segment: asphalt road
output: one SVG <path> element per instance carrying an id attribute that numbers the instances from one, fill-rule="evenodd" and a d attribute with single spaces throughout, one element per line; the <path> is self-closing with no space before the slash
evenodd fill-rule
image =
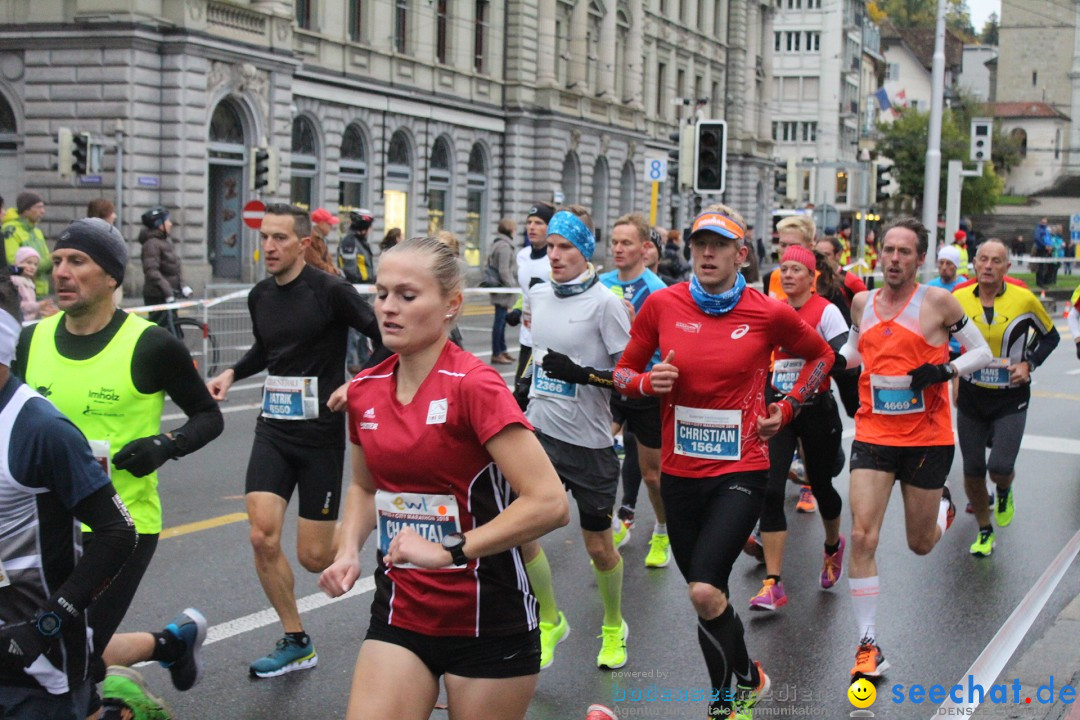
<path id="1" fill-rule="evenodd" d="M 141 668 L 151 685 L 166 698 L 177 718 L 338 718 L 344 714 L 355 657 L 368 623 L 373 550 L 366 548 L 364 576 L 351 596 L 332 602 L 318 591 L 315 577 L 298 568 L 296 586 L 306 628 L 320 653 L 318 668 L 267 680 L 250 679 L 247 664 L 271 649 L 281 632 L 254 573 L 241 493 L 260 393 L 248 380 L 235 387 L 227 403 L 224 435 L 199 453 L 162 468 L 160 485 L 166 528 L 155 559 L 121 629 L 158 629 L 184 606 L 199 607 L 213 626 L 204 652 L 205 676 L 194 690 L 181 694 L 173 690 L 166 671 L 152 664 Z M 931 555 L 917 558 L 906 547 L 898 491 L 887 514 L 878 557 L 883 586 L 878 622 L 880 642 L 892 667 L 878 689 L 877 718 L 931 717 L 937 704 L 897 705 L 889 700 L 893 685 L 957 683 L 1080 526 L 1080 368 L 1068 337 L 1036 376 L 1024 448 L 1019 455 L 1015 523 L 998 532 L 998 548 L 989 560 L 967 554 L 976 531 L 973 516 L 962 514 Z M 632 700 L 634 691 L 647 694 L 652 687 L 701 689 L 708 683 L 698 647 L 693 616 L 677 567 L 649 571 L 643 566 L 652 520 L 643 491 L 636 532 L 625 549 L 624 614 L 631 628 L 628 665 L 615 673 L 594 667 L 602 610 L 576 521 L 542 540 L 554 571 L 558 599 L 573 629 L 559 649 L 554 666 L 543 672 L 528 717 L 537 720 L 581 719 L 592 701 L 616 706 L 621 717 L 704 718 L 705 703 Z M 748 557 L 740 560 L 732 575 L 732 598 L 743 619 L 752 656 L 762 661 L 773 682 L 773 698 L 761 703 L 754 717 L 789 716 L 846 717 L 852 709 L 845 694 L 857 636 L 844 581 L 828 592 L 819 588 L 822 532 L 818 516 L 795 514 L 796 487 L 789 494 L 789 537 L 784 576 L 790 604 L 774 615 L 750 614 L 745 605 L 759 587 L 764 570 Z M 1080 564 L 1073 563 L 1019 648 L 1022 653 L 1080 590 Z M 463 319 L 467 347 L 487 358 L 490 315 L 478 314 Z M 962 508 L 962 481 L 958 456 L 949 479 Z M 294 502 L 287 523 L 285 547 L 294 547 Z M 848 480 L 846 471 L 835 481 L 846 503 Z M 843 532 L 851 525 L 845 508 Z M 174 415 L 163 427 L 179 425 Z"/>

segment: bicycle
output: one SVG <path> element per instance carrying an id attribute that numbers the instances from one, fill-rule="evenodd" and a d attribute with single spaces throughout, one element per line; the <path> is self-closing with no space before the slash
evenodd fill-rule
<path id="1" fill-rule="evenodd" d="M 165 328 L 183 342 L 187 348 L 198 370 L 206 377 L 212 377 L 217 374 L 219 363 L 219 354 L 215 337 L 210 330 L 209 325 L 195 318 L 187 317 L 177 317 L 175 311 L 167 310 L 164 314 L 163 322 L 159 321 L 158 324 Z"/>

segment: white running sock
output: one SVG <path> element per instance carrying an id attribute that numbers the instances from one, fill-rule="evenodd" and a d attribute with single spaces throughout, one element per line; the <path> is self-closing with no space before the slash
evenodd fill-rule
<path id="1" fill-rule="evenodd" d="M 876 639 L 876 613 L 880 587 L 879 576 L 864 578 L 849 578 L 849 587 L 852 600 L 854 613 L 860 636 Z"/>
<path id="2" fill-rule="evenodd" d="M 950 503 L 949 499 L 943 496 L 939 504 L 939 511 L 937 519 L 937 524 L 941 531 L 942 536 L 947 531 L 947 516 Z"/>
<path id="3" fill-rule="evenodd" d="M 667 535 L 667 530 L 666 523 L 662 523 L 656 522 L 654 525 L 653 535 Z"/>

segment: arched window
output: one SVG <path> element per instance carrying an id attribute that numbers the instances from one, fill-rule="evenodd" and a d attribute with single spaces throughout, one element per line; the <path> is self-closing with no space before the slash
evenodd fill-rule
<path id="1" fill-rule="evenodd" d="M 233 102 L 226 100 L 218 104 L 213 113 L 210 124 L 209 138 L 211 142 L 215 142 L 244 145 L 244 132 L 242 120 Z"/>
<path id="2" fill-rule="evenodd" d="M 609 226 L 608 219 L 609 191 L 609 167 L 606 158 L 600 156 L 596 161 L 593 168 L 591 207 L 598 251 L 605 246 L 605 236 L 606 230 Z M 598 257 L 604 257 L 604 252 L 598 252 Z"/>
<path id="3" fill-rule="evenodd" d="M 367 146 L 362 129 L 356 123 L 348 125 L 343 135 L 340 152 L 339 177 L 339 213 L 345 215 L 352 210 L 367 207 Z"/>
<path id="4" fill-rule="evenodd" d="M 309 210 L 317 205 L 316 180 L 318 173 L 319 156 L 317 135 L 313 122 L 305 116 L 299 116 L 293 121 L 291 149 L 292 171 L 290 193 L 290 199 L 293 204 Z"/>
<path id="5" fill-rule="evenodd" d="M 399 227 L 407 238 L 410 233 L 410 195 L 412 188 L 412 162 L 413 154 L 409 138 L 403 130 L 398 130 L 391 137 L 387 147 L 387 162 L 385 171 L 386 185 L 384 192 L 384 219 L 386 228 Z"/>
<path id="6" fill-rule="evenodd" d="M 620 191 L 619 210 L 620 214 L 626 214 L 634 211 L 634 207 L 635 182 L 636 180 L 633 164 L 629 159 L 623 166 L 620 179 Z"/>
<path id="7" fill-rule="evenodd" d="M 565 87 L 569 81 L 569 68 L 572 58 L 570 51 L 573 3 L 566 0 L 557 0 L 556 21 L 555 51 L 556 77 L 559 84 Z"/>
<path id="8" fill-rule="evenodd" d="M 565 157 L 562 170 L 561 181 L 561 189 L 564 197 L 563 204 L 578 203 L 580 177 L 579 164 L 576 156 L 574 152 L 570 150 Z"/>
<path id="9" fill-rule="evenodd" d="M 465 247 L 465 260 L 470 266 L 479 267 L 481 263 L 481 250 L 486 222 L 488 183 L 487 173 L 488 163 L 483 146 L 476 142 L 471 149 L 467 169 L 467 193 Z"/>
<path id="10" fill-rule="evenodd" d="M 428 234 L 433 235 L 449 225 L 449 202 L 452 177 L 452 147 L 445 137 L 439 137 L 433 146 L 428 168 Z"/>
<path id="11" fill-rule="evenodd" d="M 603 18 L 603 13 L 596 2 L 589 2 L 588 13 L 586 47 L 586 85 L 594 93 L 600 89 L 600 43 L 601 25 Z"/>
<path id="12" fill-rule="evenodd" d="M 1017 144 L 1021 158 L 1026 158 L 1027 154 L 1027 134 L 1025 130 L 1021 128 L 1015 128 L 1010 132 L 1010 136 Z"/>

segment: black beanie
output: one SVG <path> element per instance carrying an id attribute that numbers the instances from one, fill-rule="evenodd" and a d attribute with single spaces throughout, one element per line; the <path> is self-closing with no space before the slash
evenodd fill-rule
<path id="1" fill-rule="evenodd" d="M 543 202 L 538 202 L 530 208 L 527 214 L 527 218 L 532 216 L 536 216 L 543 220 L 545 224 L 549 224 L 555 212 L 555 207 Z"/>
<path id="2" fill-rule="evenodd" d="M 72 222 L 60 235 L 53 250 L 72 249 L 84 252 L 109 275 L 116 279 L 118 285 L 122 284 L 128 257 L 126 244 L 120 232 L 112 225 L 100 218 L 84 218 Z"/>
<path id="3" fill-rule="evenodd" d="M 17 196 L 16 201 L 16 211 L 20 215 L 28 209 L 39 203 L 44 201 L 43 196 L 31 191 L 24 191 Z"/>

